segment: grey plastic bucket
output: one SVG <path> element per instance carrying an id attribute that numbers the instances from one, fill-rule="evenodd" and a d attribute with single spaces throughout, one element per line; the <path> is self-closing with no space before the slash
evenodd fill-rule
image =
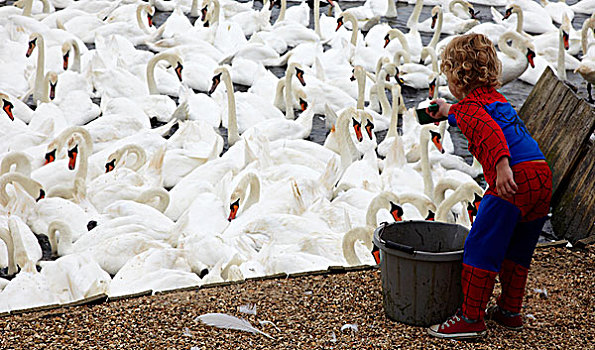
<path id="1" fill-rule="evenodd" d="M 427 221 L 407 221 L 388 224 L 384 223 L 374 231 L 373 243 L 380 249 L 381 262 L 380 262 L 384 309 L 387 316 L 396 321 L 415 326 L 427 326 L 442 322 L 455 313 L 462 302 L 461 280 L 463 249 L 465 239 L 469 231 L 460 225 Z"/>

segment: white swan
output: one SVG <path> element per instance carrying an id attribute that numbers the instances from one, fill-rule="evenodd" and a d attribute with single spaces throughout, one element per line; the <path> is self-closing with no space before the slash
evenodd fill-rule
<path id="1" fill-rule="evenodd" d="M 534 64 L 533 60 L 535 57 L 534 47 L 531 42 L 524 38 L 515 31 L 508 31 L 500 36 L 498 40 L 498 47 L 500 50 L 498 53 L 498 57 L 502 63 L 502 71 L 501 82 L 503 86 L 521 76 L 529 64 L 534 68 Z M 514 46 L 512 45 L 508 45 L 507 40 L 511 40 L 516 41 Z M 520 48 L 524 48 L 526 53 L 522 52 Z"/>
<path id="2" fill-rule="evenodd" d="M 439 6 L 435 6 L 432 10 L 432 17 L 420 23 L 418 27 L 420 31 L 428 32 L 432 32 L 435 26 L 436 20 L 444 22 L 439 27 L 442 33 L 451 35 L 454 34 L 460 34 L 466 32 L 480 23 L 476 18 L 462 18 L 455 14 L 456 10 L 455 6 L 458 5 L 463 8 L 464 13 L 473 13 L 473 17 L 475 17 L 474 13 L 473 6 L 466 1 L 462 0 L 452 0 L 449 5 L 449 12 L 444 14 L 442 8 Z"/>
<path id="3" fill-rule="evenodd" d="M 466 201 L 468 203 L 473 203 L 475 199 L 476 194 L 482 197 L 483 193 L 483 189 L 474 182 L 466 182 L 458 187 L 452 194 L 440 203 L 436 212 L 435 221 L 440 222 L 448 222 L 448 214 L 451 208 L 456 204 L 462 201 Z"/>
<path id="4" fill-rule="evenodd" d="M 595 28 L 595 16 L 591 16 L 591 18 L 585 21 L 581 33 L 581 44 L 583 52 L 583 58 L 579 66 L 574 70 L 577 72 L 587 81 L 588 101 L 593 104 L 594 100 L 592 94 L 592 85 L 595 84 L 595 45 L 591 44 L 589 47 L 588 40 L 590 29 Z"/>

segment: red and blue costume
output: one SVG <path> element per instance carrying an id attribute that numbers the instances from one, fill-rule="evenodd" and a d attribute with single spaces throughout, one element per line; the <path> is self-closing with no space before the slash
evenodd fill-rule
<path id="1" fill-rule="evenodd" d="M 462 280 L 464 299 L 462 310 L 463 316 L 469 320 L 483 319 L 486 306 L 492 292 L 496 277 L 499 273 L 502 286 L 502 293 L 498 299 L 498 307 L 517 315 L 520 311 L 530 262 L 540 233 L 548 213 L 552 187 L 552 174 L 536 141 L 531 137 L 522 121 L 505 97 L 493 88 L 483 87 L 474 90 L 459 102 L 451 106 L 448 118 L 450 125 L 459 127 L 468 140 L 468 149 L 483 166 L 485 178 L 489 186 L 479 208 L 476 219 L 465 243 Z M 496 165 L 502 157 L 508 157 L 518 189 L 515 195 L 507 198 L 500 197 L 496 189 Z"/>

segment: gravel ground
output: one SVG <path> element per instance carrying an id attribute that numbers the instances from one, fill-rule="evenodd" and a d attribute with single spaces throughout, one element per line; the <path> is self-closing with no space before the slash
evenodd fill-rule
<path id="1" fill-rule="evenodd" d="M 593 277 L 595 266 L 595 245 L 583 250 L 574 251 L 564 248 L 538 249 L 529 278 L 524 313 L 535 318 L 526 318 L 527 324 L 522 332 L 509 331 L 490 322 L 488 336 L 483 340 L 472 342 L 443 341 L 427 337 L 424 328 L 408 326 L 391 321 L 385 317 L 381 303 L 380 271 L 373 269 L 340 274 L 312 276 L 249 282 L 228 286 L 142 297 L 89 306 L 83 306 L 4 317 L 0 319 L 1 338 L 0 349 L 192 349 L 301 349 L 447 349 L 585 349 L 595 345 L 595 336 L 592 328 L 595 323 L 595 281 Z M 274 340 L 258 335 L 238 331 L 218 329 L 201 324 L 195 317 L 208 312 L 223 312 L 245 318 L 258 328 L 272 335 Z M 256 304 L 257 315 L 248 315 L 237 312 L 238 307 L 249 303 Z M 345 324 L 358 324 L 358 331 L 339 329 Z M 260 325 L 259 320 L 273 321 L 279 330 L 268 324 Z M 533 289 L 547 289 L 547 297 Z"/>

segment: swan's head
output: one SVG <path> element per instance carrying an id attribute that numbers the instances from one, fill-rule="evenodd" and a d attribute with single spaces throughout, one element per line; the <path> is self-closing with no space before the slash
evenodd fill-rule
<path id="1" fill-rule="evenodd" d="M 432 99 L 434 95 L 436 87 L 437 80 L 437 76 L 436 78 L 435 76 L 429 84 L 429 98 Z"/>
<path id="2" fill-rule="evenodd" d="M 342 25 L 343 27 L 344 22 L 344 18 L 342 14 L 339 18 L 338 16 L 337 23 L 336 31 L 338 31 L 339 30 Z"/>
<path id="3" fill-rule="evenodd" d="M 14 107 L 10 100 L 8 96 L 0 93 L 0 100 L 2 104 L 2 109 L 12 121 L 14 118 L 12 111 L 13 107 Z"/>
<path id="4" fill-rule="evenodd" d="M 471 19 L 478 20 L 479 20 L 479 17 L 476 16 L 482 11 L 475 11 L 472 4 L 469 4 L 468 11 L 471 18 Z"/>
<path id="5" fill-rule="evenodd" d="M 140 11 L 144 10 L 145 11 L 147 15 L 147 19 L 149 27 L 152 27 L 153 25 L 153 17 L 155 13 L 155 8 L 150 5 L 145 3 L 146 4 L 141 4 L 139 5 L 139 9 Z"/>
<path id="6" fill-rule="evenodd" d="M 435 212 L 431 210 L 428 210 L 428 214 L 425 219 L 427 221 L 435 221 Z"/>
<path id="7" fill-rule="evenodd" d="M 521 12 L 522 10 L 519 5 L 513 4 L 512 6 L 506 9 L 505 14 L 503 17 L 503 20 L 508 19 L 512 14 Z"/>
<path id="8" fill-rule="evenodd" d="M 47 77 L 49 85 L 49 96 L 50 100 L 54 100 L 55 96 L 56 88 L 58 80 L 58 75 L 54 72 L 47 72 Z"/>
<path id="9" fill-rule="evenodd" d="M 301 69 L 297 67 L 295 69 L 295 74 L 297 78 L 302 86 L 306 86 L 306 83 L 304 79 L 304 71 Z"/>
<path id="10" fill-rule="evenodd" d="M 176 63 L 175 71 L 178 78 L 181 83 L 182 80 L 182 73 L 183 67 L 182 62 L 178 60 Z"/>
<path id="11" fill-rule="evenodd" d="M 569 48 L 569 36 L 568 31 L 564 30 L 561 27 L 560 29 L 562 36 L 564 48 L 566 50 L 570 49 Z"/>
<path id="12" fill-rule="evenodd" d="M 528 46 L 526 56 L 529 63 L 532 68 L 535 68 L 534 57 L 535 59 L 536 55 L 534 51 L 530 48 Z"/>
<path id="13" fill-rule="evenodd" d="M 441 142 L 441 137 L 440 133 L 432 130 L 430 130 L 431 140 L 432 142 L 435 146 L 441 153 L 445 153 L 443 146 Z"/>
<path id="14" fill-rule="evenodd" d="M 480 196 L 476 193 L 474 193 L 474 198 L 473 202 L 469 202 L 467 206 L 467 210 L 469 217 L 471 223 L 473 223 L 473 218 L 478 214 L 478 210 L 482 197 Z"/>
<path id="15" fill-rule="evenodd" d="M 71 148 L 69 148 L 68 152 L 67 152 L 69 160 L 68 166 L 69 170 L 74 170 L 75 168 L 76 163 L 79 151 L 78 148 L 78 144 L 75 143 L 73 147 Z"/>
<path id="16" fill-rule="evenodd" d="M 269 10 L 272 10 L 274 6 L 278 3 L 278 0 L 271 0 L 269 6 Z M 266 0 L 265 1 L 264 3 L 263 1 L 263 6 L 266 2 Z"/>
<path id="17" fill-rule="evenodd" d="M 37 44 L 38 33 L 34 33 L 32 34 L 31 34 L 29 39 L 27 53 L 26 51 L 26 56 L 27 58 L 30 57 Z"/>
<path id="18" fill-rule="evenodd" d="M 44 157 L 45 158 L 45 162 L 44 165 L 48 164 L 54 161 L 55 161 L 56 157 L 57 147 L 49 148 L 51 146 L 49 146 L 47 151 Z"/>
<path id="19" fill-rule="evenodd" d="M 373 133 L 374 125 L 370 119 L 367 119 L 365 127 L 365 129 L 371 141 L 373 138 Z"/>
<path id="20" fill-rule="evenodd" d="M 361 122 L 357 121 L 356 119 L 352 117 L 353 125 L 353 126 L 358 142 L 362 142 L 363 141 L 363 137 L 361 129 Z"/>
<path id="21" fill-rule="evenodd" d="M 67 70 L 68 68 L 69 58 L 71 45 L 67 42 L 62 45 L 63 63 L 63 70 Z"/>
<path id="22" fill-rule="evenodd" d="M 108 173 L 114 170 L 116 165 L 116 160 L 115 158 L 111 158 L 113 159 L 107 161 L 105 165 L 105 173 Z"/>
<path id="23" fill-rule="evenodd" d="M 240 198 L 238 197 L 235 201 L 231 202 L 230 207 L 230 212 L 228 217 L 228 221 L 231 221 L 235 219 L 237 215 L 239 208 L 240 202 Z M 232 201 L 234 196 L 232 194 Z"/>
<path id="24" fill-rule="evenodd" d="M 402 207 L 399 205 L 391 201 L 390 202 L 390 213 L 396 222 L 400 222 L 404 220 L 403 219 L 402 217 L 404 213 Z"/>
<path id="25" fill-rule="evenodd" d="M 219 73 L 212 77 L 212 84 L 210 89 L 208 92 L 209 97 L 214 92 L 221 81 L 221 77 L 222 73 Z"/>
<path id="26" fill-rule="evenodd" d="M 439 15 L 442 10 L 440 6 L 438 5 L 434 6 L 434 7 L 431 12 L 432 20 L 431 25 L 431 29 L 434 29 Z"/>

